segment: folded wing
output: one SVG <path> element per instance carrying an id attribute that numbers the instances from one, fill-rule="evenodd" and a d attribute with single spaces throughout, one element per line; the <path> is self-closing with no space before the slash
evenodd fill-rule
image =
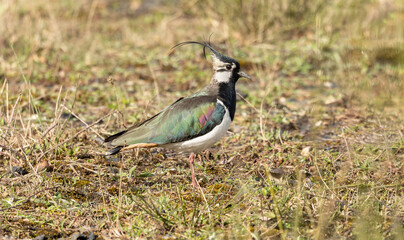
<path id="1" fill-rule="evenodd" d="M 197 96 L 190 98 L 185 98 L 178 101 L 168 107 L 158 114 L 147 120 L 138 126 L 112 136 L 104 140 L 111 143 L 114 146 L 127 146 L 135 144 L 150 143 L 160 145 L 185 141 L 205 134 L 221 123 L 226 110 L 223 105 L 217 103 L 216 97 L 206 96 Z"/>

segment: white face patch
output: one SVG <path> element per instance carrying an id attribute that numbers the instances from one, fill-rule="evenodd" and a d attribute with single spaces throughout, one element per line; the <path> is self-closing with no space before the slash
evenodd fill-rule
<path id="1" fill-rule="evenodd" d="M 213 63 L 213 68 L 215 72 L 214 74 L 214 78 L 217 82 L 218 83 L 229 83 L 232 75 L 232 71 L 236 68 L 236 64 L 234 63 L 228 63 L 220 61 L 215 55 L 212 55 Z"/>
<path id="2" fill-rule="evenodd" d="M 224 71 L 220 72 L 215 72 L 214 77 L 218 83 L 229 83 L 230 79 L 232 73 L 228 71 Z"/>

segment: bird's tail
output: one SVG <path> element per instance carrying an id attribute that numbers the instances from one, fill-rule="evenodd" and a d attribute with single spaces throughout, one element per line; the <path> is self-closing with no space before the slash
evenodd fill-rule
<path id="1" fill-rule="evenodd" d="M 120 150 L 124 147 L 122 146 L 118 146 L 116 147 L 111 149 L 104 154 L 108 156 L 110 155 L 114 155 L 120 152 Z"/>
<path id="2" fill-rule="evenodd" d="M 115 139 L 121 136 L 122 135 L 128 131 L 123 131 L 116 134 L 110 136 L 104 139 L 104 144 L 111 146 L 111 142 Z M 117 146 L 111 149 L 107 152 L 106 151 L 105 155 L 114 155 L 120 152 L 120 150 L 124 147 L 122 146 Z"/>

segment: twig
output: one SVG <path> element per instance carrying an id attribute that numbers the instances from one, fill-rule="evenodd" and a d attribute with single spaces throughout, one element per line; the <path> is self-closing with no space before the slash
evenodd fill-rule
<path id="1" fill-rule="evenodd" d="M 97 173 L 98 177 L 99 185 L 99 190 L 101 193 L 103 204 L 108 220 L 109 224 L 112 225 L 111 219 L 109 214 L 109 210 L 108 212 L 107 207 L 103 187 L 101 176 L 100 170 L 101 168 L 99 165 L 98 171 L 98 175 Z"/>
<path id="2" fill-rule="evenodd" d="M 73 136 L 53 147 L 44 152 L 37 160 L 38 161 L 46 155 L 46 154 L 55 149 L 70 141 L 76 137 L 83 132 L 84 132 L 88 129 L 100 122 L 100 121 L 114 113 L 115 112 L 111 112 L 89 125 L 85 128 L 78 132 Z"/>
<path id="3" fill-rule="evenodd" d="M 380 152 L 381 153 L 377 155 L 379 156 L 377 156 L 372 160 L 375 161 L 379 159 L 379 157 L 382 157 L 380 156 L 386 152 L 386 149 L 384 149 Z"/>
<path id="4" fill-rule="evenodd" d="M 99 173 L 98 172 L 91 169 L 83 166 L 83 164 L 78 164 L 74 162 L 72 162 L 71 165 L 74 165 L 82 168 L 86 170 L 95 174 Z"/>
<path id="5" fill-rule="evenodd" d="M 7 135 L 9 129 L 13 129 L 14 128 L 11 123 L 12 119 L 13 119 L 16 107 L 20 100 L 22 96 L 22 94 L 20 93 L 13 107 L 12 108 L 10 116 L 7 116 L 7 123 L 8 127 L 7 127 L 5 132 L 4 135 L 4 136 L 8 136 Z M 7 102 L 8 104 L 8 99 Z"/>
<path id="6" fill-rule="evenodd" d="M 20 147 L 22 154 L 24 158 L 23 158 L 28 166 L 30 167 L 36 177 L 38 178 L 39 182 L 43 183 L 41 182 L 43 181 L 42 178 L 38 175 L 37 171 L 38 172 L 36 168 L 34 168 L 34 167 L 29 160 L 29 159 L 26 153 L 24 146 L 22 145 L 21 138 L 23 137 L 19 138 L 18 137 L 19 141 Z"/>
<path id="7" fill-rule="evenodd" d="M 337 193 L 332 190 L 326 183 L 323 178 L 318 166 L 317 160 L 317 156 L 312 157 L 314 158 L 314 160 L 315 164 L 314 164 L 316 168 L 320 178 L 323 183 L 330 192 L 332 192 L 339 201 L 342 202 L 342 200 L 338 197 Z"/>
<path id="8" fill-rule="evenodd" d="M 80 121 L 87 127 L 97 135 L 98 137 L 103 138 L 99 133 L 92 128 L 83 120 L 78 116 L 71 110 L 66 106 L 63 104 L 62 103 L 62 107 L 66 109 L 66 110 Z"/>
<path id="9" fill-rule="evenodd" d="M 45 130 L 41 137 L 41 139 L 44 139 L 47 134 L 59 124 L 55 123 L 53 124 Z"/>
<path id="10" fill-rule="evenodd" d="M 251 107 L 259 114 L 260 112 L 256 107 L 245 98 L 243 96 L 237 92 L 237 95 L 242 99 Z"/>

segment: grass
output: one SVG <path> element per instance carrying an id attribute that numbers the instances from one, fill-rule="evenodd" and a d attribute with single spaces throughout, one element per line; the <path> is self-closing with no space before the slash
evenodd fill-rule
<path id="1" fill-rule="evenodd" d="M 157 1 L 149 5 L 134 1 L 64 1 L 56 2 L 19 0 L 5 2 L 0 8 L 0 68 L 0 235 L 17 238 L 32 238 L 43 234 L 50 238 L 68 237 L 77 231 L 86 234 L 94 233 L 101 238 L 232 239 L 401 239 L 404 231 L 403 175 L 404 131 L 403 124 L 403 49 L 404 33 L 400 23 L 404 16 L 402 1 L 333 1 L 326 6 L 320 1 L 235 1 L 231 4 L 215 5 L 214 1 L 179 2 Z M 239 60 L 244 71 L 253 76 L 253 81 L 240 80 L 237 85 L 239 96 L 236 115 L 229 134 L 211 149 L 201 153 L 196 162 L 196 175 L 204 193 L 192 190 L 186 156 L 161 149 L 142 149 L 111 158 L 104 157 L 105 147 L 100 144 L 100 139 L 153 115 L 168 104 L 203 87 L 210 77 L 210 63 L 204 59 L 200 48 L 188 46 L 169 54 L 170 47 L 181 41 L 207 39 L 213 31 L 212 42 L 218 49 Z M 269 11 L 267 6 L 272 6 L 279 11 Z"/>

